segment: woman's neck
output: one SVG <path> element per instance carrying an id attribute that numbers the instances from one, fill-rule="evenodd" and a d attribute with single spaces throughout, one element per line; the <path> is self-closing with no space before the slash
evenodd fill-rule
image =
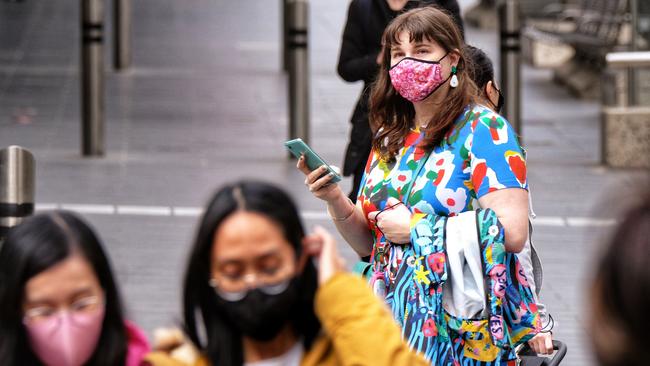
<path id="1" fill-rule="evenodd" d="M 414 120 L 415 127 L 421 128 L 426 127 L 433 117 L 441 107 L 448 94 L 449 86 L 446 84 L 441 86 L 432 94 L 423 101 L 413 103 L 415 111 L 415 122 Z"/>
<path id="2" fill-rule="evenodd" d="M 294 333 L 290 324 L 287 324 L 283 329 L 276 337 L 269 341 L 264 342 L 245 337 L 243 339 L 244 358 L 245 362 L 256 362 L 272 358 L 278 357 L 286 353 L 295 345 L 298 340 Z"/>

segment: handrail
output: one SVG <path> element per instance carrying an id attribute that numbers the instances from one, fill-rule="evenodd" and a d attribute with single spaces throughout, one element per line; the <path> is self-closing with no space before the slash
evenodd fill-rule
<path id="1" fill-rule="evenodd" d="M 614 52 L 606 54 L 606 60 L 608 68 L 633 68 L 650 67 L 650 51 L 645 51 L 641 52 Z"/>

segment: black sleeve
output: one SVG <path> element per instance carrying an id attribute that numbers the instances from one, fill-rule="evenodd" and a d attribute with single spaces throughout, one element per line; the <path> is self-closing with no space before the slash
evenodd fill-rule
<path id="1" fill-rule="evenodd" d="M 368 40 L 364 39 L 364 23 L 362 17 L 371 15 L 359 10 L 359 0 L 353 0 L 350 4 L 348 11 L 348 16 L 344 31 L 343 36 L 337 69 L 338 74 L 346 81 L 351 82 L 363 80 L 364 81 L 370 81 L 374 76 L 378 67 L 376 60 L 379 50 L 373 50 L 368 48 L 372 46 Z"/>

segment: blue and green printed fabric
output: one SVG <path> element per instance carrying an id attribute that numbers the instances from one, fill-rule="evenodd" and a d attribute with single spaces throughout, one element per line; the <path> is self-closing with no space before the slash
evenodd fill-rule
<path id="1" fill-rule="evenodd" d="M 442 287 L 447 278 L 444 231 L 447 217 L 423 214 L 415 214 L 412 219 L 411 232 L 412 245 L 404 249 L 404 260 L 406 265 L 401 266 L 395 280 L 396 285 L 388 293 L 386 299 L 397 321 L 401 324 L 403 336 L 413 348 L 420 352 L 435 365 L 460 365 L 483 366 L 499 365 L 516 357 L 512 350 L 517 344 L 527 340 L 538 330 L 539 321 L 532 294 L 523 274 L 511 275 L 519 265 L 515 255 L 505 252 L 503 228 L 492 210 L 476 210 L 479 239 L 487 294 L 488 316 L 480 319 L 462 319 L 451 316 L 444 311 L 442 303 Z"/>

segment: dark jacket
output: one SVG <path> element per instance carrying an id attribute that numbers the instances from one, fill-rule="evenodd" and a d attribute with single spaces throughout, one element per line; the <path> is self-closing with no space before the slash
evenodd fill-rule
<path id="1" fill-rule="evenodd" d="M 370 151 L 371 141 L 371 134 L 368 122 L 368 101 L 370 85 L 374 79 L 378 67 L 376 60 L 381 48 L 381 37 L 385 28 L 398 13 L 391 10 L 385 0 L 352 0 L 349 7 L 346 25 L 344 31 L 337 69 L 338 74 L 347 82 L 364 81 L 364 87 L 351 117 L 352 129 L 348 146 L 346 152 L 343 170 L 344 175 L 350 175 L 366 163 Z M 460 15 L 460 9 L 456 0 L 424 0 L 420 1 L 410 1 L 403 10 L 408 10 L 418 6 L 435 4 L 449 11 L 455 19 L 462 31 L 463 27 Z"/>

